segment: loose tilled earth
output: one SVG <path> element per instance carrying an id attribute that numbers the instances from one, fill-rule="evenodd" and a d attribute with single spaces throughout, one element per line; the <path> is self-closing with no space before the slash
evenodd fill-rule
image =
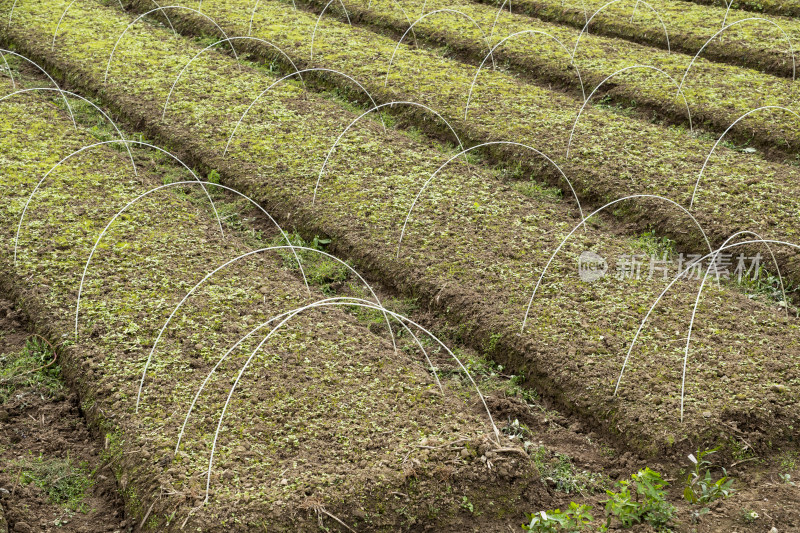
<path id="1" fill-rule="evenodd" d="M 800 241 L 800 119 L 793 42 L 800 34 L 794 3 L 709 6 L 704 1 L 604 2 L 390 0 L 206 0 L 167 7 L 145 0 L 0 0 L 0 533 L 36 531 L 520 531 L 536 517 L 553 523 L 554 510 L 584 504 L 593 516 L 583 530 L 766 531 L 800 531 Z M 731 243 L 732 272 L 738 255 L 763 257 L 755 271 L 721 280 L 648 271 L 654 257 L 669 265 Z M 626 481 L 648 468 L 661 474 L 668 487 L 612 510 Z M 577 272 L 587 250 L 607 258 L 605 276 L 589 281 Z M 707 484 L 687 485 L 694 456 L 710 449 Z M 725 491 L 693 503 L 684 489 L 710 486 L 726 475 Z M 626 515 L 659 501 L 668 517 Z M 642 262 L 625 271 L 625 254 Z"/>

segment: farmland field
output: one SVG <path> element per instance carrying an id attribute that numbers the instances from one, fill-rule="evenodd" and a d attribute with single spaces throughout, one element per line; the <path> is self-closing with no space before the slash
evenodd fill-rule
<path id="1" fill-rule="evenodd" d="M 442 531 L 794 531 L 800 529 L 800 93 L 796 60 L 800 7 L 790 2 L 724 3 L 678 0 L 559 3 L 549 0 L 202 0 L 170 4 L 146 0 L 0 0 L 0 428 L 0 533 L 35 531 Z"/>

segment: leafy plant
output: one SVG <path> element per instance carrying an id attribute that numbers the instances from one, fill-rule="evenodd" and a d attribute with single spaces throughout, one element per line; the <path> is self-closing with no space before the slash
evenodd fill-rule
<path id="1" fill-rule="evenodd" d="M 318 287 L 324 293 L 330 295 L 336 292 L 334 288 L 349 279 L 350 273 L 347 267 L 333 260 L 312 252 L 301 250 L 297 250 L 297 256 L 301 260 L 306 277 L 309 283 Z M 301 246 L 317 250 L 324 251 L 326 246 L 331 243 L 331 239 L 314 236 L 311 241 L 305 241 L 298 233 L 292 233 L 287 235 L 293 246 Z M 299 269 L 295 257 L 291 250 L 286 249 L 279 251 L 286 266 L 292 269 Z M 282 235 L 277 235 L 270 244 L 273 246 L 286 246 L 286 241 Z"/>
<path id="2" fill-rule="evenodd" d="M 527 514 L 527 518 L 530 522 L 521 526 L 524 531 L 531 531 L 539 533 L 548 533 L 562 530 L 572 532 L 580 531 L 594 519 L 588 511 L 592 508 L 588 505 L 580 505 L 571 501 L 568 511 L 562 512 L 558 509 L 531 514 Z"/>
<path id="3" fill-rule="evenodd" d="M 221 180 L 221 177 L 219 173 L 216 169 L 212 169 L 208 175 L 207 177 L 207 181 L 211 183 L 218 184 L 220 184 Z"/>
<path id="4" fill-rule="evenodd" d="M 474 506 L 469 500 L 467 496 L 463 496 L 462 499 L 461 507 L 471 513 L 474 513 Z"/>
<path id="5" fill-rule="evenodd" d="M 568 493 L 599 492 L 605 488 L 607 479 L 601 474 L 576 470 L 569 455 L 556 453 L 552 459 L 545 446 L 540 446 L 531 453 L 534 464 L 542 478 L 552 483 L 556 490 Z"/>
<path id="6" fill-rule="evenodd" d="M 631 476 L 632 481 L 622 480 L 617 483 L 620 492 L 606 491 L 610 498 L 601 502 L 605 504 L 606 523 L 600 531 L 607 531 L 611 524 L 611 520 L 614 516 L 626 527 L 645 522 L 657 528 L 664 528 L 670 521 L 674 515 L 675 509 L 666 499 L 665 488 L 669 485 L 660 474 L 648 468 L 646 468 Z M 635 486 L 635 491 L 631 493 L 631 485 Z"/>
<path id="7" fill-rule="evenodd" d="M 689 473 L 684 491 L 684 498 L 691 503 L 708 503 L 720 498 L 725 498 L 733 493 L 732 485 L 734 481 L 729 478 L 724 468 L 722 468 L 724 476 L 714 482 L 709 469 L 713 464 L 705 458 L 716 452 L 718 448 L 713 449 L 697 452 L 697 457 L 691 454 L 687 457 L 694 465 L 694 471 Z"/>

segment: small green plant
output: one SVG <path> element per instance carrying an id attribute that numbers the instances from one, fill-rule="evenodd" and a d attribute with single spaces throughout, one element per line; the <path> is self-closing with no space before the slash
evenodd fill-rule
<path id="1" fill-rule="evenodd" d="M 744 509 L 742 512 L 742 517 L 745 522 L 751 524 L 758 520 L 759 516 L 757 512 L 749 509 Z"/>
<path id="2" fill-rule="evenodd" d="M 550 454 L 546 447 L 541 446 L 529 452 L 541 478 L 553 484 L 557 490 L 568 493 L 574 493 L 597 492 L 603 490 L 607 486 L 607 479 L 601 474 L 585 471 L 579 471 L 575 469 L 571 459 L 568 455 L 556 453 L 554 458 L 550 458 Z M 529 445 L 524 447 L 528 449 Z"/>
<path id="3" fill-rule="evenodd" d="M 221 180 L 221 177 L 218 171 L 214 169 L 212 169 L 208 175 L 207 180 L 208 182 L 216 184 L 220 184 Z"/>
<path id="4" fill-rule="evenodd" d="M 649 256 L 667 259 L 674 256 L 676 252 L 676 242 L 664 236 L 657 236 L 655 231 L 650 230 L 644 233 L 634 240 L 634 246 Z"/>
<path id="5" fill-rule="evenodd" d="M 46 460 L 40 456 L 27 460 L 19 461 L 15 464 L 20 470 L 20 484 L 34 484 L 44 491 L 52 503 L 59 504 L 70 510 L 84 512 L 88 511 L 84 502 L 87 492 L 93 485 L 93 481 L 85 463 L 75 465 L 69 458 Z"/>
<path id="6" fill-rule="evenodd" d="M 51 345 L 46 341 L 37 336 L 30 336 L 20 354 L 0 354 L 0 404 L 4 403 L 15 390 L 24 387 L 34 387 L 43 390 L 52 395 L 64 387 L 59 379 L 60 366 L 55 365 L 56 358 Z"/>
<path id="7" fill-rule="evenodd" d="M 469 500 L 467 496 L 462 496 L 461 508 L 468 511 L 469 512 L 474 514 L 474 506 Z"/>
<path id="8" fill-rule="evenodd" d="M 612 518 L 616 517 L 624 527 L 628 527 L 645 522 L 658 529 L 664 529 L 671 520 L 675 513 L 675 508 L 666 499 L 665 488 L 669 485 L 660 474 L 648 468 L 646 468 L 631 476 L 632 481 L 624 480 L 616 482 L 620 492 L 606 491 L 609 498 L 601 502 L 605 504 L 606 523 L 600 531 L 607 531 L 611 524 Z M 631 493 L 631 485 L 635 486 L 635 491 Z"/>
<path id="9" fill-rule="evenodd" d="M 527 514 L 528 525 L 523 524 L 521 528 L 525 531 L 530 531 L 540 533 L 547 533 L 561 531 L 575 532 L 583 530 L 593 519 L 592 515 L 589 512 L 591 508 L 589 505 L 580 505 L 571 501 L 568 511 L 562 512 L 558 509 L 546 511 L 542 511 L 534 514 Z"/>
<path id="10" fill-rule="evenodd" d="M 335 288 L 349 279 L 351 273 L 347 267 L 338 262 L 316 253 L 304 250 L 298 250 L 297 255 L 302 263 L 304 272 L 309 283 L 318 287 L 324 293 L 330 295 L 336 292 Z M 317 250 L 324 251 L 326 246 L 331 243 L 331 239 L 315 236 L 310 242 L 306 241 L 297 233 L 287 235 L 293 246 L 300 246 Z M 279 250 L 285 265 L 292 269 L 298 269 L 297 259 L 290 249 Z M 271 241 L 271 246 L 286 246 L 286 240 L 280 234 Z"/>
<path id="11" fill-rule="evenodd" d="M 684 498 L 689 502 L 695 504 L 699 503 L 701 504 L 708 503 L 720 498 L 725 498 L 733 493 L 732 485 L 734 481 L 729 478 L 724 468 L 722 468 L 723 476 L 719 479 L 714 481 L 710 472 L 712 463 L 705 458 L 717 452 L 718 448 L 697 452 L 697 457 L 690 454 L 688 457 L 694 466 L 694 471 L 688 475 L 684 492 Z"/>
<path id="12" fill-rule="evenodd" d="M 562 190 L 557 187 L 552 187 L 537 181 L 532 180 L 530 181 L 520 181 L 513 184 L 513 187 L 519 192 L 525 196 L 531 198 L 543 200 L 561 200 L 563 196 Z"/>

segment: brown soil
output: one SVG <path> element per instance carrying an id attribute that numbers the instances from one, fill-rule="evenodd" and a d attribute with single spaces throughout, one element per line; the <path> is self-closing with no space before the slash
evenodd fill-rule
<path id="1" fill-rule="evenodd" d="M 90 434 L 78 406 L 78 396 L 67 389 L 54 392 L 40 387 L 22 387 L 14 390 L 9 399 L 0 405 L 0 509 L 0 531 L 3 531 L 3 513 L 7 522 L 8 531 L 16 533 L 48 532 L 81 533 L 121 532 L 132 530 L 133 524 L 124 518 L 122 503 L 113 474 L 98 453 L 98 446 Z M 25 484 L 22 472 L 33 457 L 42 458 L 43 462 L 68 459 L 74 464 L 86 463 L 86 469 L 93 473 L 94 484 L 83 501 L 86 512 L 73 511 L 60 504 L 51 502 L 45 491 L 34 483 Z M 0 353 L 8 357 L 21 353 L 30 335 L 22 318 L 11 302 L 0 296 Z"/>
<path id="2" fill-rule="evenodd" d="M 470 225 L 461 225 L 462 239 L 452 237 L 437 243 L 438 249 L 409 256 L 416 266 L 401 264 L 379 246 L 381 227 L 376 223 L 369 227 L 370 233 L 364 234 L 360 220 L 366 220 L 371 212 L 344 217 L 327 210 L 330 202 L 337 199 L 349 210 L 346 186 L 335 183 L 325 184 L 324 203 L 312 210 L 302 206 L 303 194 L 287 193 L 307 185 L 307 177 L 296 174 L 297 168 L 286 169 L 277 185 L 265 172 L 265 160 L 249 161 L 250 154 L 236 154 L 223 160 L 208 145 L 203 130 L 188 139 L 188 128 L 157 124 L 151 119 L 161 113 L 135 95 L 135 88 L 110 87 L 102 92 L 108 103 L 119 107 L 130 120 L 142 126 L 147 125 L 152 136 L 174 142 L 189 154 L 189 159 L 206 167 L 215 167 L 234 186 L 251 193 L 266 206 L 279 206 L 277 212 L 283 220 L 289 220 L 318 233 L 330 235 L 337 241 L 336 252 L 357 259 L 361 268 L 383 276 L 396 287 L 407 291 L 411 289 L 440 313 L 441 318 L 459 324 L 460 332 L 454 332 L 453 338 L 477 347 L 499 331 L 509 334 L 489 353 L 499 361 L 527 375 L 546 394 L 612 434 L 616 428 L 619 443 L 660 452 L 669 445 L 676 458 L 692 451 L 690 442 L 679 434 L 672 436 L 663 432 L 662 425 L 673 432 L 672 418 L 664 418 L 677 410 L 676 400 L 671 398 L 657 410 L 649 406 L 650 396 L 668 396 L 668 386 L 677 379 L 673 368 L 657 389 L 642 386 L 641 382 L 655 375 L 642 370 L 634 393 L 619 400 L 586 388 L 587 382 L 612 378 L 607 366 L 579 369 L 584 361 L 575 361 L 576 356 L 604 355 L 620 348 L 620 324 L 599 323 L 601 327 L 615 330 L 605 336 L 604 346 L 591 339 L 578 337 L 587 332 L 557 331 L 559 344 L 572 348 L 585 347 L 588 353 L 566 351 L 556 344 L 545 345 L 538 340 L 525 340 L 518 337 L 518 321 L 501 315 L 501 310 L 491 305 L 481 308 L 484 302 L 505 302 L 513 291 L 507 279 L 494 293 L 480 274 L 470 279 L 480 265 L 513 261 L 492 252 L 497 243 L 473 233 Z M 720 412 L 725 421 L 743 420 L 748 423 L 741 426 L 756 447 L 765 448 L 792 438 L 786 420 L 791 420 L 796 404 L 759 389 L 747 397 L 755 402 L 765 398 L 780 405 L 752 409 L 743 403 L 737 404 L 734 412 Z M 72 72 L 85 90 L 96 90 L 89 67 L 38 47 L 34 39 L 21 36 L 18 41 L 34 56 L 59 70 Z M 333 108 L 311 97 L 283 101 L 289 111 L 298 115 L 305 110 L 313 120 L 298 121 L 297 131 L 309 124 L 314 124 L 313 139 L 323 137 L 323 125 L 333 128 Z M 435 262 L 460 256 L 458 246 L 468 241 L 478 259 L 470 263 L 464 262 L 460 288 L 443 274 L 437 276 L 424 270 L 436 266 Z M 603 298 L 584 296 L 575 296 L 569 291 L 545 304 L 553 314 L 553 323 L 570 324 L 568 317 L 557 314 L 560 309 L 593 311 Z M 364 190 L 377 189 L 372 210 L 385 196 L 384 185 L 376 176 L 391 175 L 389 168 L 379 168 L 382 155 L 377 150 L 363 158 L 374 154 L 374 172 L 358 185 Z M 506 194 L 519 213 L 507 212 L 501 229 L 522 218 L 523 202 L 508 191 L 494 187 L 491 195 L 477 199 L 485 206 L 489 200 L 496 201 L 498 212 L 502 206 L 499 197 Z M 710 433 L 714 420 L 695 407 L 693 419 L 685 427 L 685 432 L 690 435 L 706 429 L 704 436 L 713 441 L 719 432 Z M 703 391 L 703 402 L 711 401 L 712 392 L 720 403 L 727 391 L 745 388 L 738 380 L 750 379 L 739 372 L 721 376 L 738 382 L 728 386 Z M 750 316 L 760 313 L 757 305 L 739 295 L 729 302 L 737 316 Z M 449 231 L 455 223 L 446 213 L 437 214 L 419 213 L 431 217 L 429 227 Z M 784 332 L 768 344 L 789 351 L 797 341 L 790 333 Z M 510 233 L 498 231 L 494 238 L 506 240 L 505 250 L 517 250 L 521 244 Z M 340 176 L 358 175 L 347 160 L 339 158 L 335 164 Z M 218 71 L 232 81 L 246 79 L 228 62 Z M 483 186 L 473 176 L 458 177 L 460 184 L 468 182 L 477 196 Z M 409 250 L 422 250 L 424 236 L 414 234 L 409 239 Z M 684 317 L 675 310 L 676 315 L 663 317 L 664 324 L 683 322 Z M 774 438 L 757 429 L 757 424 L 783 434 Z M 419 147 L 401 139 L 394 147 L 404 150 Z M 739 325 L 733 335 L 753 334 L 754 329 Z M 630 316 L 630 308 L 614 311 L 618 319 Z M 303 156 L 304 161 L 312 160 L 318 155 L 309 149 Z M 754 354 L 738 354 L 744 364 L 752 360 Z M 625 411 L 614 412 L 614 406 L 625 401 Z M 341 199 L 332 194 L 334 185 L 340 186 Z M 657 366 L 658 360 L 653 356 L 644 364 Z M 708 373 L 708 378 L 718 383 L 720 376 Z M 710 347 L 709 338 L 699 338 L 700 343 Z M 690 309 L 684 300 L 676 309 Z M 455 179 L 455 171 L 440 179 Z M 719 306 L 702 311 L 712 313 L 720 310 Z M 731 322 L 728 317 L 720 316 L 714 319 Z M 210 91 L 204 100 L 218 96 Z M 645 402 L 636 402 L 636 394 L 644 398 Z M 598 357 L 594 357 L 588 366 L 597 364 Z M 709 357 L 715 355 L 709 351 L 702 356 Z M 374 134 L 378 128 L 375 124 L 370 133 Z"/>
<path id="3" fill-rule="evenodd" d="M 598 443 L 598 437 L 576 420 L 544 411 L 540 413 L 513 399 L 495 396 L 490 399 L 490 405 L 497 418 L 517 419 L 528 425 L 541 442 L 559 453 L 570 454 L 577 469 L 603 470 L 613 478 L 624 478 L 637 469 L 646 465 L 666 473 L 674 485 L 671 501 L 679 503 L 683 477 L 674 466 L 665 466 L 650 461 L 646 463 L 620 446 L 617 450 L 606 453 Z M 713 512 L 701 519 L 699 531 L 766 531 L 773 525 L 781 531 L 790 531 L 800 523 L 798 512 L 800 501 L 796 487 L 781 482 L 777 475 L 788 469 L 776 464 L 758 464 L 749 469 L 754 460 L 730 468 L 731 473 L 741 480 L 739 492 L 729 500 L 712 505 Z M 544 508 L 565 507 L 572 498 L 595 504 L 594 514 L 598 518 L 601 514 L 597 505 L 603 496 L 553 493 L 537 483 L 532 483 L 527 493 L 527 501 L 520 501 L 517 516 L 498 521 L 484 515 L 473 516 L 465 511 L 441 531 L 515 531 L 522 512 Z M 34 411 L 24 411 L 23 416 L 29 414 L 32 421 L 26 428 L 29 433 L 44 425 L 35 421 L 40 414 L 52 416 L 58 410 L 42 411 L 40 406 Z M 679 531 L 692 531 L 689 508 L 681 505 Z M 483 482 L 481 468 L 465 468 L 464 477 L 474 476 L 473 481 Z M 743 515 L 744 510 L 752 510 L 760 516 L 751 523 L 746 521 Z M 26 444 L 30 450 L 47 449 L 45 445 L 32 440 Z M 403 504 L 403 493 L 392 493 L 398 506 Z M 42 513 L 34 516 L 41 522 L 46 511 L 41 507 L 36 507 Z M 113 530 L 119 526 L 112 523 L 106 530 Z M 306 530 L 313 530 L 314 524 L 308 522 Z M 70 411 L 69 402 L 62 400 L 66 405 L 66 412 Z M 409 531 L 421 530 L 412 524 Z M 634 531 L 646 531 L 650 529 L 640 527 Z M 38 531 L 31 521 L 32 531 Z M 552 485 L 552 481 L 545 479 L 545 483 Z M 19 344 L 25 335 L 20 334 Z M 89 442 L 88 433 L 84 442 Z"/>

